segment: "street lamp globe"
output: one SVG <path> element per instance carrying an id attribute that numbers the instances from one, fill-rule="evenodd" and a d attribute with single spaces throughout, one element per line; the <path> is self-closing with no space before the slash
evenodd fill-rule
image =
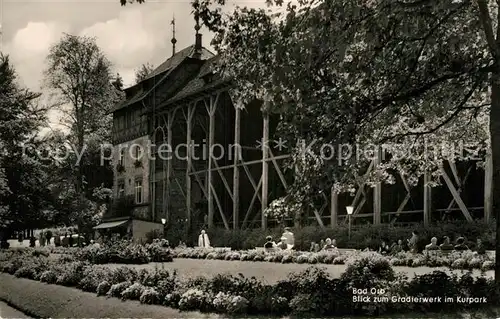
<path id="1" fill-rule="evenodd" d="M 166 223 L 166 219 L 164 218 L 162 218 L 161 221 L 164 226 Z"/>
<path id="2" fill-rule="evenodd" d="M 348 215 L 352 215 L 353 213 L 354 207 L 352 206 L 346 206 L 347 213 Z"/>

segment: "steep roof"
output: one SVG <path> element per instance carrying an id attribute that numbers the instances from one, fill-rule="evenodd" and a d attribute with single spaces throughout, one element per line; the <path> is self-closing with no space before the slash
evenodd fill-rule
<path id="1" fill-rule="evenodd" d="M 211 81 L 206 81 L 205 77 L 212 73 L 220 57 L 221 56 L 217 55 L 205 61 L 203 65 L 197 75 L 192 79 L 180 90 L 174 95 L 168 99 L 164 105 L 172 104 L 193 96 L 199 93 L 215 89 L 222 86 L 229 85 L 231 81 L 215 73 Z"/>
<path id="2" fill-rule="evenodd" d="M 191 45 L 178 52 L 161 64 L 155 69 L 141 82 L 124 90 L 125 92 L 138 90 L 135 94 L 124 101 L 116 105 L 111 111 L 114 112 L 129 106 L 144 99 L 178 67 L 188 58 L 192 58 L 195 53 L 195 45 Z M 201 60 L 206 60 L 214 57 L 214 54 L 206 48 L 202 47 L 201 54 Z M 144 83 L 154 78 L 158 79 L 151 88 L 144 90 Z"/>
<path id="3" fill-rule="evenodd" d="M 148 80 L 177 66 L 187 57 L 192 57 L 194 53 L 194 45 L 191 45 L 182 50 L 178 52 L 170 58 L 161 64 L 147 76 L 145 80 Z M 215 55 L 207 49 L 203 47 L 201 54 L 201 59 L 204 60 L 209 59 Z"/>

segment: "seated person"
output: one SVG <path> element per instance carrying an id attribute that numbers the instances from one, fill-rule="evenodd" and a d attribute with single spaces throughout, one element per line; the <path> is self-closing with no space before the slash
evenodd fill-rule
<path id="1" fill-rule="evenodd" d="M 432 237 L 431 239 L 431 243 L 425 246 L 425 250 L 439 250 L 440 247 L 437 244 L 437 239 L 436 237 Z"/>
<path id="2" fill-rule="evenodd" d="M 277 247 L 281 249 L 282 250 L 288 250 L 287 238 L 285 237 L 281 237 L 280 241 L 277 245 Z"/>
<path id="3" fill-rule="evenodd" d="M 486 251 L 485 247 L 480 238 L 477 239 L 477 240 L 475 249 L 478 254 L 483 255 L 487 252 Z"/>
<path id="4" fill-rule="evenodd" d="M 450 241 L 449 237 L 445 236 L 444 239 L 443 244 L 440 245 L 440 250 L 444 252 L 448 252 L 454 249 L 453 245 L 450 242 Z"/>
<path id="5" fill-rule="evenodd" d="M 401 239 L 398 240 L 398 241 L 391 246 L 390 251 L 391 254 L 396 254 L 403 251 L 403 244 Z"/>
<path id="6" fill-rule="evenodd" d="M 454 248 L 457 251 L 462 251 L 469 250 L 469 247 L 465 245 L 465 239 L 463 237 L 459 237 L 456 242 L 457 243 Z"/>
<path id="7" fill-rule="evenodd" d="M 389 253 L 390 251 L 390 249 L 388 245 L 385 240 L 382 240 L 381 246 L 379 247 L 378 251 L 379 253 L 384 255 Z"/>
<path id="8" fill-rule="evenodd" d="M 294 235 L 289 227 L 285 227 L 284 230 L 284 234 L 283 232 L 282 237 L 286 238 L 286 242 L 289 250 L 293 248 L 294 246 Z"/>
<path id="9" fill-rule="evenodd" d="M 325 242 L 325 244 L 323 248 L 322 249 L 322 250 L 327 251 L 331 251 L 336 249 L 336 247 L 335 245 L 330 238 L 327 238 Z"/>
<path id="10" fill-rule="evenodd" d="M 311 252 L 317 252 L 316 248 L 316 244 L 315 242 L 311 242 L 310 251 Z"/>
<path id="11" fill-rule="evenodd" d="M 273 240 L 272 242 L 272 238 L 271 236 L 267 236 L 266 239 L 266 243 L 264 244 L 264 248 L 267 250 L 271 250 L 275 248 L 276 246 L 276 244 Z"/>
<path id="12" fill-rule="evenodd" d="M 412 232 L 412 237 L 409 239 L 407 239 L 408 246 L 410 250 L 410 252 L 415 253 L 419 252 L 418 251 L 418 246 L 417 246 L 419 239 L 419 234 L 416 230 Z"/>

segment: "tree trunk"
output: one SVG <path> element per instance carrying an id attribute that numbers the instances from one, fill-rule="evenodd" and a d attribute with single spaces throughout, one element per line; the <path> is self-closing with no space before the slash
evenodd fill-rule
<path id="1" fill-rule="evenodd" d="M 496 231 L 495 254 L 496 259 L 495 264 L 495 281 L 500 289 L 500 210 L 500 196 L 494 195 L 500 193 L 500 70 L 495 70 L 492 76 L 491 88 L 492 92 L 491 96 L 490 119 L 491 150 L 492 154 L 493 177 L 492 186 L 493 190 L 492 203 L 493 208 L 492 213 L 496 220 Z"/>

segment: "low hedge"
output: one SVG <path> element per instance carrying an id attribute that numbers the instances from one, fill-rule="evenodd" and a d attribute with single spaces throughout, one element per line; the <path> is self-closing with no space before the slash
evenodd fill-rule
<path id="1" fill-rule="evenodd" d="M 113 242 L 109 245 L 96 246 L 92 245 L 79 249 L 73 251 L 76 258 L 81 261 L 87 261 L 94 264 L 119 263 L 122 264 L 146 264 L 150 262 L 172 262 L 173 259 L 169 248 L 165 248 L 165 243 L 159 239 L 150 244 L 144 245 L 132 243 L 124 240 L 124 241 Z"/>
<path id="2" fill-rule="evenodd" d="M 52 260 L 43 256 L 36 257 L 30 254 L 9 252 L 7 256 L 0 256 L 0 270 L 19 277 L 72 287 L 106 296 L 139 301 L 144 304 L 164 305 L 186 311 L 195 310 L 206 312 L 226 313 L 233 315 L 310 315 L 315 316 L 376 315 L 411 312 L 454 311 L 461 309 L 475 309 L 497 305 L 500 299 L 493 281 L 483 277 L 475 278 L 469 273 L 459 276 L 439 271 L 415 277 L 411 280 L 400 274 L 396 274 L 387 260 L 375 253 L 363 253 L 360 259 L 352 262 L 339 279 L 333 279 L 321 268 L 311 267 L 300 273 L 292 273 L 285 279 L 273 285 L 268 285 L 254 278 L 246 278 L 242 276 L 218 275 L 212 278 L 186 278 L 178 276 L 175 271 L 171 272 L 158 268 L 152 271 L 131 269 L 126 267 L 112 269 L 95 266 L 85 262 L 69 262 L 58 260 Z M 423 299 L 410 302 L 398 302 L 399 298 L 423 298 L 452 296 L 453 301 L 427 302 Z M 382 301 L 374 299 L 376 296 L 387 298 Z M 466 298 L 474 298 L 467 302 L 460 302 Z M 363 302 L 359 302 L 360 296 L 365 298 Z"/>
<path id="3" fill-rule="evenodd" d="M 333 252 L 319 252 L 315 253 L 295 251 L 280 251 L 269 253 L 262 251 L 253 250 L 241 251 L 226 251 L 213 249 L 191 248 L 186 248 L 182 249 L 174 249 L 171 255 L 175 258 L 208 259 L 235 261 L 264 262 L 289 263 L 312 264 L 344 264 L 350 261 L 354 261 L 362 257 L 364 252 L 358 251 L 345 253 L 341 254 L 337 251 Z M 393 255 L 380 255 L 380 257 L 395 266 L 422 267 L 422 266 L 433 267 L 449 267 L 455 269 L 478 269 L 482 271 L 488 271 L 494 269 L 495 260 L 487 255 L 480 255 L 476 252 L 468 251 L 461 252 L 455 251 L 447 255 L 441 254 L 415 254 L 408 252 L 403 252 Z"/>
<path id="4" fill-rule="evenodd" d="M 482 239 L 486 249 L 493 250 L 495 246 L 495 222 L 487 223 L 480 221 L 468 222 L 463 220 L 455 222 L 437 223 L 426 227 L 422 224 L 410 227 L 393 226 L 386 224 L 377 226 L 373 225 L 356 226 L 351 233 L 351 239 L 348 238 L 348 225 L 343 225 L 332 228 L 328 227 L 324 229 L 317 227 L 292 228 L 295 238 L 295 245 L 298 250 L 309 250 L 311 242 L 318 242 L 327 238 L 336 239 L 338 247 L 344 248 L 363 249 L 368 248 L 377 250 L 383 238 L 391 243 L 401 239 L 406 244 L 406 239 L 410 238 L 413 230 L 417 230 L 420 234 L 419 246 L 422 250 L 432 237 L 437 237 L 440 242 L 445 235 L 453 240 L 461 236 L 466 238 L 466 244 L 473 246 L 478 238 Z M 283 232 L 283 228 L 234 230 L 214 228 L 207 231 L 213 247 L 230 247 L 235 250 L 250 249 L 264 246 L 266 236 L 271 235 L 277 242 Z M 194 234 L 187 243 L 197 243 L 198 234 Z"/>

